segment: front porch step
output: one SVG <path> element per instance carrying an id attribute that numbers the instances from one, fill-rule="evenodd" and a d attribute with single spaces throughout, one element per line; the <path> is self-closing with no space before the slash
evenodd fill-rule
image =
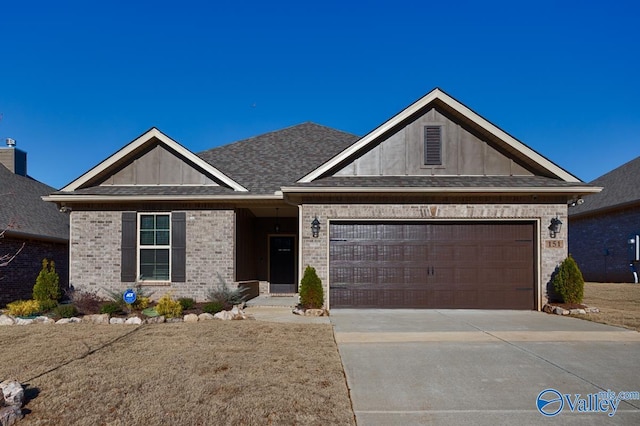
<path id="1" fill-rule="evenodd" d="M 289 307 L 293 308 L 299 303 L 299 299 L 297 294 L 287 294 L 282 293 L 278 294 L 262 294 L 246 302 L 247 307 L 265 306 L 278 307 Z"/>

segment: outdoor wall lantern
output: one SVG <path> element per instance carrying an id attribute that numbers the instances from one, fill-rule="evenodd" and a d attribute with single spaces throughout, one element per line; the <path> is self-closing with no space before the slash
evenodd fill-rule
<path id="1" fill-rule="evenodd" d="M 554 218 L 552 218 L 550 224 L 548 228 L 549 232 L 551 238 L 556 238 L 556 234 L 560 232 L 562 226 L 562 222 L 557 216 Z"/>
<path id="2" fill-rule="evenodd" d="M 320 222 L 316 216 L 312 222 L 311 225 L 312 235 L 314 238 L 318 238 L 320 229 Z"/>

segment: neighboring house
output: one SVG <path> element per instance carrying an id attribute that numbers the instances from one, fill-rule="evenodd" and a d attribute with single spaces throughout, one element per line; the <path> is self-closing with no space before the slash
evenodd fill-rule
<path id="1" fill-rule="evenodd" d="M 76 288 L 120 290 L 140 283 L 159 295 L 170 290 L 176 295 L 203 299 L 219 277 L 227 282 L 260 281 L 262 293 L 294 293 L 305 266 L 314 266 L 325 287 L 328 307 L 540 309 L 546 298 L 546 288 L 553 270 L 567 256 L 565 229 L 551 235 L 547 226 L 557 217 L 566 222 L 567 201 L 600 190 L 586 184 L 436 88 L 362 138 L 315 124 L 306 123 L 195 154 L 154 127 L 46 200 L 71 209 L 70 281 Z"/>
<path id="2" fill-rule="evenodd" d="M 4 236 L 0 240 L 0 257 L 4 256 L 6 260 L 18 253 L 12 261 L 5 266 L 0 267 L 0 306 L 17 299 L 32 299 L 32 291 L 44 258 L 54 260 L 60 279 L 61 287 L 66 288 L 68 281 L 68 262 L 69 216 L 59 211 L 55 204 L 43 201 L 41 197 L 56 190 L 27 176 L 27 154 L 16 148 L 13 141 L 9 140 L 8 146 L 0 149 L 0 232 L 5 229 Z"/>
<path id="3" fill-rule="evenodd" d="M 584 203 L 569 207 L 569 250 L 581 269 L 585 280 L 599 282 L 635 282 L 634 276 L 630 267 L 631 261 L 636 257 L 635 240 L 633 246 L 628 242 L 640 233 L 640 157 L 631 161 L 594 180 L 591 184 L 604 188 L 602 192 L 584 199 Z"/>

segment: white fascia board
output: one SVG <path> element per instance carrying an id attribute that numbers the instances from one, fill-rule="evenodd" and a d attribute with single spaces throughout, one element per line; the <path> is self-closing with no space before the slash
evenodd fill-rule
<path id="1" fill-rule="evenodd" d="M 42 196 L 41 199 L 46 202 L 63 203 L 103 202 L 119 202 L 142 201 L 231 201 L 238 202 L 268 200 L 282 200 L 283 196 L 271 195 L 260 195 L 244 196 L 234 195 L 230 196 L 224 195 L 198 195 L 176 196 L 142 195 L 113 196 L 103 195 L 75 195 L 71 194 L 67 195 L 53 194 L 54 195 Z"/>
<path id="2" fill-rule="evenodd" d="M 572 175 L 550 161 L 494 125 L 442 91 L 436 88 L 366 135 L 354 144 L 315 170 L 300 179 L 298 183 L 310 183 L 324 174 L 376 139 L 432 102 L 437 99 L 441 101 L 471 121 L 493 134 L 514 149 L 520 152 L 557 177 L 568 182 L 582 182 L 578 178 Z"/>
<path id="3" fill-rule="evenodd" d="M 364 188 L 360 187 L 283 187 L 282 191 L 289 194 L 300 193 L 370 193 L 437 193 L 441 194 L 448 193 L 522 193 L 573 194 L 577 193 L 584 194 L 598 193 L 603 189 L 600 187 L 594 187 L 577 186 L 573 187 L 508 187 L 504 188 L 488 187 L 431 187 L 427 188 L 421 187 L 368 187 Z"/>
<path id="4" fill-rule="evenodd" d="M 150 140 L 155 137 L 187 159 L 215 177 L 236 191 L 243 192 L 248 192 L 248 190 L 202 159 L 154 127 L 127 145 L 60 190 L 67 192 L 74 191 L 80 188 L 87 182 L 94 178 L 106 169 L 125 158 Z"/>

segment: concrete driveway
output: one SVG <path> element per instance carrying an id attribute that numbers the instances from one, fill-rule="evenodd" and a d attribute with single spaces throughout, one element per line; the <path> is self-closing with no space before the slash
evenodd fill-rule
<path id="1" fill-rule="evenodd" d="M 421 310 L 368 310 L 334 309 L 330 315 L 347 378 L 358 425 L 433 424 L 461 425 L 532 424 L 640 424 L 640 396 L 633 393 L 622 395 L 623 402 L 601 392 L 640 392 L 640 333 L 581 320 L 529 311 Z M 537 409 L 538 403 L 546 414 L 558 413 L 553 417 L 546 417 Z"/>

